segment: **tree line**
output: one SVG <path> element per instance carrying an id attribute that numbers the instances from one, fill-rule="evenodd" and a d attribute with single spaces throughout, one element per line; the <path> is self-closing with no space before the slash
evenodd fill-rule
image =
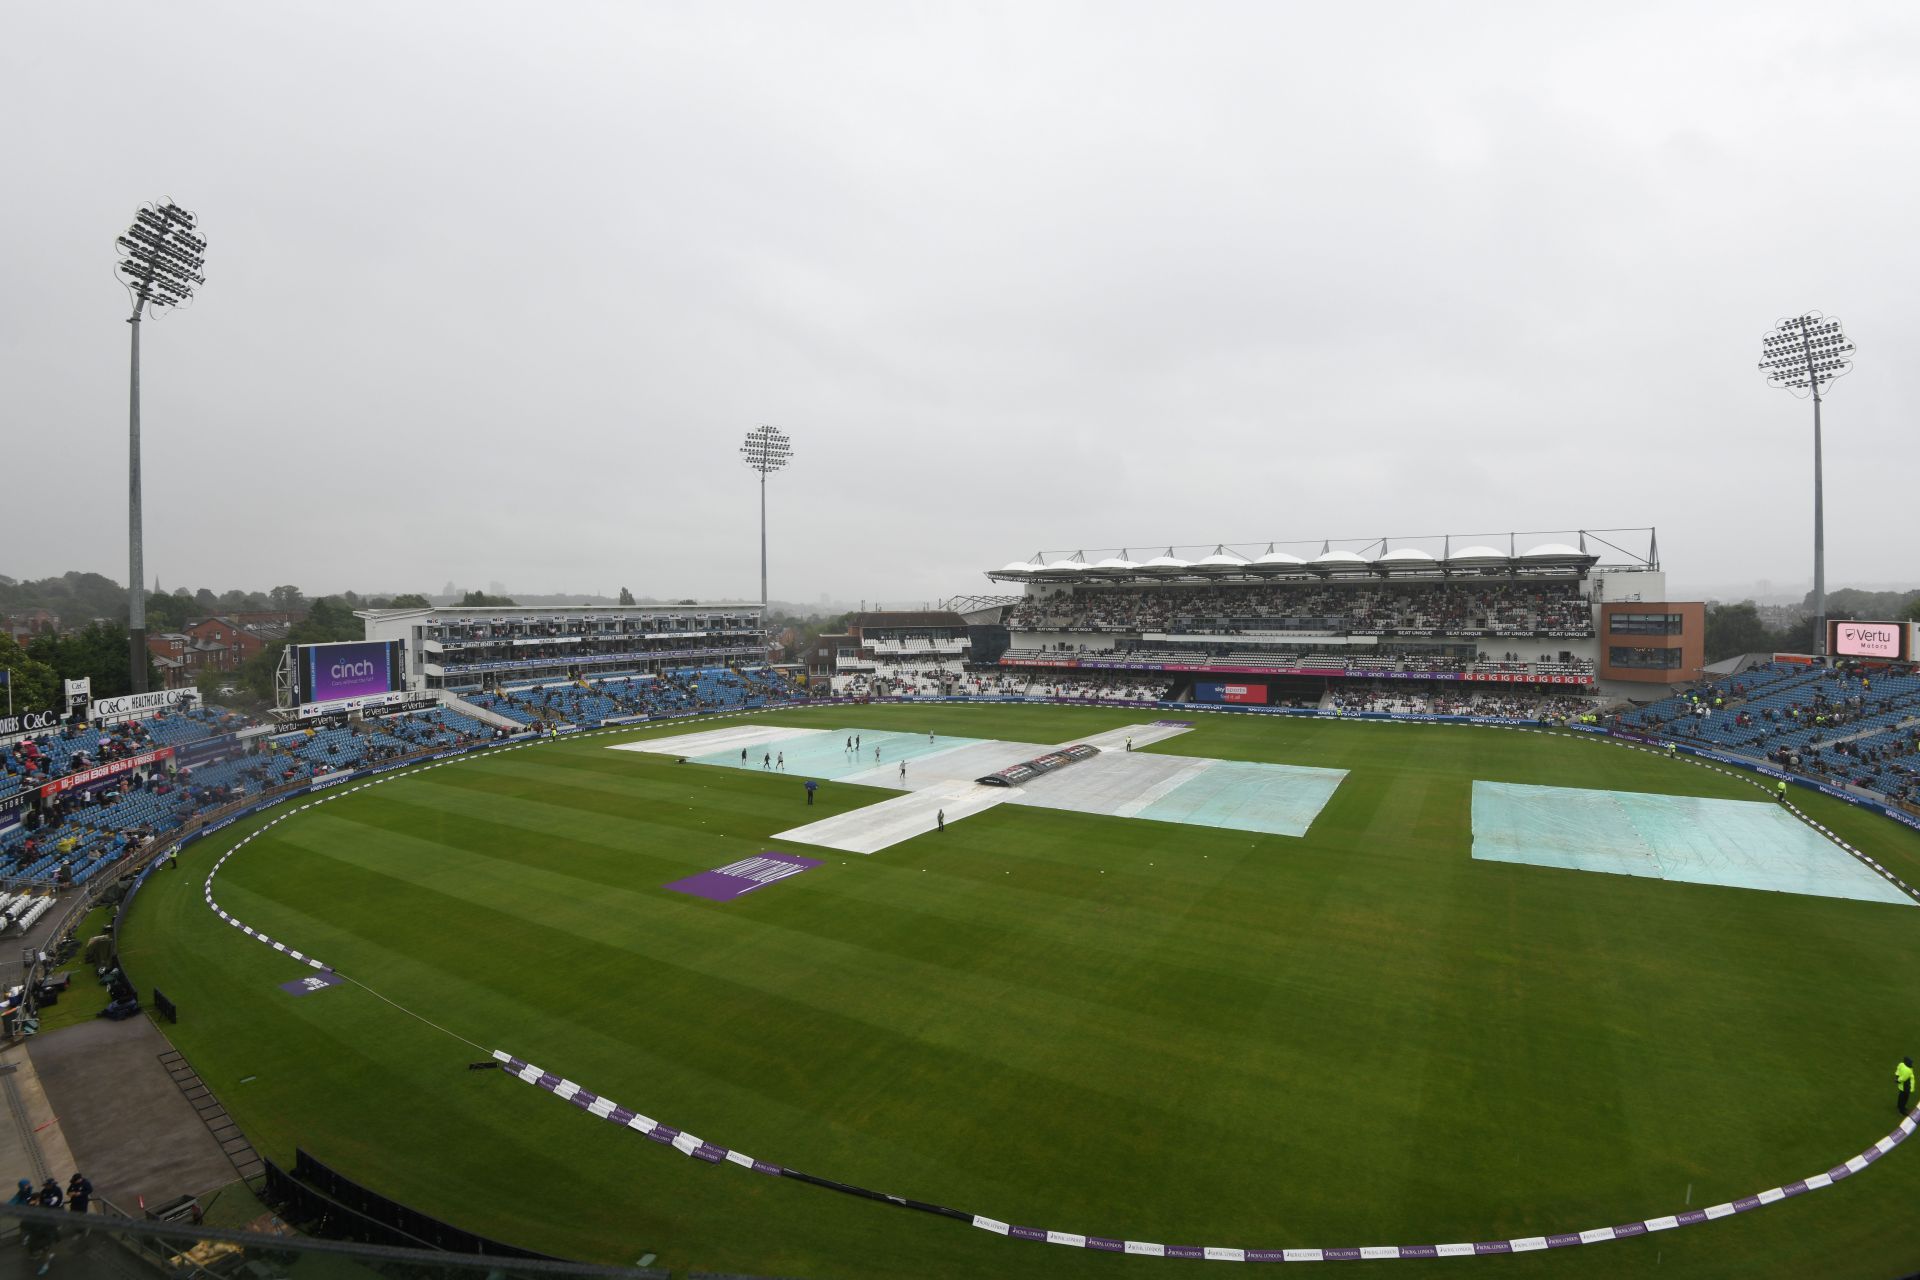
<path id="1" fill-rule="evenodd" d="M 95 699 L 132 693 L 126 588 L 99 574 L 70 572 L 59 577 L 23 582 L 0 576 L 0 615 L 19 615 L 40 608 L 59 617 L 62 630 L 36 633 L 24 647 L 0 633 L 0 670 L 6 670 L 14 714 L 64 708 L 63 681 L 89 678 Z M 149 593 L 146 598 L 148 636 L 180 631 L 201 618 L 252 613 L 285 613 L 293 619 L 284 638 L 272 641 L 235 671 L 201 671 L 194 682 L 206 701 L 263 708 L 274 703 L 274 677 L 286 646 L 364 639 L 364 627 L 354 611 L 373 608 L 424 608 L 433 605 L 426 595 L 363 596 L 352 591 L 310 599 L 295 585 L 283 584 L 264 592 L 233 590 L 218 594 L 207 589 Z M 457 603 L 467 606 L 511 607 L 516 603 L 509 597 L 470 590 Z M 162 687 L 150 655 L 147 664 L 147 688 Z"/>
<path id="2" fill-rule="evenodd" d="M 356 615 L 356 610 L 388 608 L 428 608 L 433 604 L 424 594 L 406 594 L 390 597 L 362 597 L 351 591 L 304 602 L 305 614 L 291 625 L 284 640 L 272 641 L 233 672 L 202 672 L 195 681 L 204 701 L 258 708 L 272 707 L 275 697 L 275 676 L 287 647 L 304 645 L 365 640 L 365 626 Z M 470 590 L 457 603 L 464 607 L 514 607 L 514 599 Z"/>
<path id="3" fill-rule="evenodd" d="M 1786 627 L 1774 628 L 1763 620 L 1754 601 L 1709 604 L 1706 611 L 1705 660 L 1711 664 L 1749 653 L 1812 653 L 1817 645 L 1816 620 L 1812 614 L 1813 598 L 1810 592 L 1803 605 L 1808 614 Z M 1884 621 L 1920 621 L 1920 590 L 1905 592 L 1870 592 L 1844 588 L 1827 595 L 1826 616 L 1832 618 Z"/>

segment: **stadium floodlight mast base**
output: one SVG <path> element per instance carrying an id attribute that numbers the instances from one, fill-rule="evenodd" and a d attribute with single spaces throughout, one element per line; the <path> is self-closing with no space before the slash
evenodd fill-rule
<path id="1" fill-rule="evenodd" d="M 791 460 L 791 441 L 789 437 L 771 426 L 760 425 L 748 432 L 739 451 L 747 465 L 760 474 L 760 528 L 762 621 L 764 626 L 768 601 L 767 580 L 766 487 L 767 476 L 786 467 Z"/>
<path id="2" fill-rule="evenodd" d="M 1821 408 L 1822 385 L 1851 371 L 1854 346 L 1845 334 L 1840 320 L 1815 311 L 1781 319 L 1763 339 L 1763 357 L 1758 367 L 1764 373 L 1770 386 L 1811 395 L 1814 413 L 1814 571 L 1815 655 L 1827 657 L 1826 617 L 1824 579 L 1824 529 Z"/>
<path id="3" fill-rule="evenodd" d="M 129 407 L 129 654 L 131 689 L 135 694 L 147 692 L 147 665 L 143 554 L 140 431 L 140 327 L 144 312 L 178 306 L 190 299 L 195 287 L 204 283 L 203 269 L 206 240 L 196 232 L 197 217 L 167 201 L 138 209 L 134 223 L 114 241 L 121 259 L 116 270 L 132 299 Z"/>

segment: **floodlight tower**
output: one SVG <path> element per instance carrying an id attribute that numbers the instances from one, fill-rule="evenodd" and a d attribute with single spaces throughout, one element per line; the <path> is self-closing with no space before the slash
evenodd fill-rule
<path id="1" fill-rule="evenodd" d="M 129 538 L 130 550 L 129 615 L 131 686 L 133 693 L 146 692 L 147 658 L 145 628 L 140 432 L 140 328 L 143 312 L 178 306 L 190 298 L 195 287 L 205 282 L 202 273 L 206 240 L 196 232 L 197 217 L 168 201 L 140 208 L 131 227 L 114 241 L 121 259 L 117 270 L 132 299 L 129 422 Z"/>
<path id="2" fill-rule="evenodd" d="M 1763 357 L 1758 367 L 1764 373 L 1770 386 L 1812 396 L 1814 415 L 1814 607 L 1816 616 L 1815 645 L 1818 656 L 1826 656 L 1826 622 L 1824 576 L 1824 532 L 1821 407 L 1822 385 L 1850 371 L 1855 348 L 1845 334 L 1839 319 L 1812 312 L 1782 319 L 1763 339 Z"/>
<path id="3" fill-rule="evenodd" d="M 767 603 L 766 480 L 768 475 L 786 467 L 791 459 L 791 442 L 789 437 L 771 426 L 761 425 L 748 432 L 740 449 L 743 459 L 748 466 L 758 472 L 760 477 L 761 550 L 761 571 L 763 622 Z"/>

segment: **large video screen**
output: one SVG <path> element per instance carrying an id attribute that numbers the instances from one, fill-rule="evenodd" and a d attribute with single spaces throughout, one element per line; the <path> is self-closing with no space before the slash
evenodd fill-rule
<path id="1" fill-rule="evenodd" d="M 1899 661 L 1911 657 L 1910 639 L 1911 624 L 1900 622 L 1865 622 L 1846 620 L 1830 620 L 1828 652 L 1835 657 L 1853 657 Z"/>
<path id="2" fill-rule="evenodd" d="M 1219 703 L 1264 705 L 1267 701 L 1268 686 L 1261 684 L 1245 684 L 1202 681 L 1194 685 L 1194 697 L 1196 701 Z"/>
<path id="3" fill-rule="evenodd" d="M 403 644 L 399 641 L 353 642 L 302 646 L 297 657 L 301 703 L 329 702 L 383 694 L 401 689 L 404 683 Z"/>

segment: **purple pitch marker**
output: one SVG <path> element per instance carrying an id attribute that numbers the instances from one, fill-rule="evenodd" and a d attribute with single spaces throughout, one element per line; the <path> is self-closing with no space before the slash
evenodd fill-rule
<path id="1" fill-rule="evenodd" d="M 669 890 L 715 901 L 725 902 L 821 865 L 823 861 L 782 853 L 769 851 L 715 870 L 705 872 L 662 886 Z"/>
<path id="2" fill-rule="evenodd" d="M 331 971 L 320 971 L 306 977 L 279 984 L 280 989 L 294 996 L 302 996 L 314 993 L 343 983 L 344 979 Z"/>

